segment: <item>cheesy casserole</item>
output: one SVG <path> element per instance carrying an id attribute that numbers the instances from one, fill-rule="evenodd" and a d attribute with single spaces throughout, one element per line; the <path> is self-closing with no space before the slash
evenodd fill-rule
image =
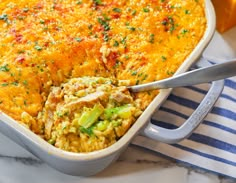
<path id="1" fill-rule="evenodd" d="M 204 0 L 84 0 L 1 0 L 0 5 L 0 110 L 31 130 L 55 146 L 68 151 L 77 152 L 87 152 L 102 149 L 114 143 L 125 133 L 156 95 L 159 91 L 146 92 L 131 94 L 121 85 L 135 85 L 155 81 L 172 76 L 181 64 L 197 45 L 206 30 L 206 20 L 204 10 Z"/>

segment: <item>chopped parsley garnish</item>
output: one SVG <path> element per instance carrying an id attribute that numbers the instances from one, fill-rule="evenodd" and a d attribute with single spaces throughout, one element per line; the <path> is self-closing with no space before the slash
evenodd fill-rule
<path id="1" fill-rule="evenodd" d="M 129 59 L 130 58 L 129 55 L 125 55 L 125 59 Z"/>
<path id="2" fill-rule="evenodd" d="M 75 3 L 78 5 L 82 4 L 82 1 L 79 0 Z"/>
<path id="3" fill-rule="evenodd" d="M 133 76 L 137 75 L 137 71 L 132 71 L 131 75 Z"/>
<path id="4" fill-rule="evenodd" d="M 124 37 L 121 41 L 120 43 L 124 45 L 125 49 L 127 45 L 126 44 L 126 37 Z"/>
<path id="5" fill-rule="evenodd" d="M 24 80 L 23 83 L 24 85 L 28 85 L 28 81 L 26 80 Z"/>
<path id="6" fill-rule="evenodd" d="M 8 86 L 8 83 L 2 83 L 1 86 L 4 86 L 2 87 L 7 86 Z"/>
<path id="7" fill-rule="evenodd" d="M 27 100 L 24 100 L 24 105 L 27 106 Z"/>
<path id="8" fill-rule="evenodd" d="M 168 59 L 164 56 L 161 56 L 162 60 L 162 61 L 166 61 Z"/>
<path id="9" fill-rule="evenodd" d="M 102 19 L 103 18 L 99 18 L 97 19 L 99 23 L 103 26 L 104 30 L 106 31 L 110 30 L 110 28 L 108 22 Z"/>
<path id="10" fill-rule="evenodd" d="M 41 23 L 39 24 L 45 24 L 45 21 L 43 20 L 38 21 Z"/>
<path id="11" fill-rule="evenodd" d="M 147 12 L 146 13 L 150 11 L 146 6 L 144 9 L 143 7 L 143 12 Z"/>
<path id="12" fill-rule="evenodd" d="M 113 46 L 118 47 L 119 46 L 119 42 L 115 40 Z"/>
<path id="13" fill-rule="evenodd" d="M 142 81 L 146 80 L 148 76 L 146 73 L 142 79 Z"/>
<path id="14" fill-rule="evenodd" d="M 129 22 L 125 22 L 125 25 L 128 26 L 131 24 Z"/>
<path id="15" fill-rule="evenodd" d="M 104 33 L 104 37 L 103 38 L 105 42 L 108 42 L 109 41 L 109 37 L 107 33 L 105 31 Z"/>
<path id="16" fill-rule="evenodd" d="M 102 1 L 100 0 L 94 0 L 92 1 L 96 4 L 94 5 L 102 5 Z"/>
<path id="17" fill-rule="evenodd" d="M 174 20 L 172 16 L 167 16 L 169 17 L 164 18 L 161 23 L 161 24 L 165 26 L 165 30 L 171 32 L 171 33 L 177 28 L 175 27 L 179 25 L 176 24 L 176 26 Z"/>
<path id="18" fill-rule="evenodd" d="M 107 21 L 111 20 L 110 16 L 109 18 L 108 15 L 103 13 L 102 15 L 105 21 Z"/>
<path id="19" fill-rule="evenodd" d="M 18 86 L 19 83 L 16 81 L 11 83 L 11 84 L 15 86 Z"/>
<path id="20" fill-rule="evenodd" d="M 74 39 L 78 42 L 81 42 L 83 40 L 80 38 L 76 38 Z"/>
<path id="21" fill-rule="evenodd" d="M 168 20 L 166 19 L 165 19 L 160 23 L 163 25 L 167 25 L 168 24 Z"/>
<path id="22" fill-rule="evenodd" d="M 175 26 L 173 26 L 175 25 L 171 26 L 169 30 L 171 33 L 175 30 Z"/>
<path id="23" fill-rule="evenodd" d="M 134 16 L 135 14 L 136 16 L 136 10 L 133 10 L 131 14 Z"/>
<path id="24" fill-rule="evenodd" d="M 10 68 L 9 70 L 8 64 L 7 64 L 3 66 L 0 66 L 0 71 L 7 72 L 9 72 Z"/>
<path id="25" fill-rule="evenodd" d="M 130 27 L 127 27 L 129 30 L 134 31 L 137 29 L 134 27 L 128 26 Z"/>
<path id="26" fill-rule="evenodd" d="M 119 8 L 113 8 L 113 11 L 119 13 L 121 13 L 121 9 Z"/>
<path id="27" fill-rule="evenodd" d="M 152 43 L 154 43 L 155 37 L 155 35 L 154 34 L 150 34 L 149 38 L 149 42 Z"/>
<path id="28" fill-rule="evenodd" d="M 190 11 L 189 10 L 185 10 L 185 14 L 190 14 Z"/>
<path id="29" fill-rule="evenodd" d="M 38 45 L 37 44 L 34 48 L 38 51 L 41 51 L 42 49 L 42 47 Z"/>
<path id="30" fill-rule="evenodd" d="M 181 34 L 185 35 L 188 31 L 189 32 L 187 29 L 183 29 L 181 32 Z"/>
<path id="31" fill-rule="evenodd" d="M 175 73 L 172 71 L 167 71 L 167 75 L 173 75 Z"/>
<path id="32" fill-rule="evenodd" d="M 143 74 L 144 73 L 140 73 L 139 72 L 138 77 L 141 77 Z"/>
<path id="33" fill-rule="evenodd" d="M 0 15 L 0 20 L 2 20 L 6 22 L 6 23 L 10 23 L 8 19 L 8 15 L 7 14 L 4 14 Z"/>

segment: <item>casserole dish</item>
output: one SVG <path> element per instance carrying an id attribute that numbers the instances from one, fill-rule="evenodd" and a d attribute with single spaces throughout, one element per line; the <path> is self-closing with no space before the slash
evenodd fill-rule
<path id="1" fill-rule="evenodd" d="M 148 124 L 150 118 L 154 111 L 159 108 L 171 92 L 171 88 L 167 90 L 161 90 L 157 97 L 153 100 L 143 113 L 125 135 L 117 142 L 111 146 L 105 149 L 88 153 L 81 153 L 77 154 L 61 150 L 52 146 L 35 134 L 22 126 L 10 117 L 3 113 L 0 114 L 0 130 L 1 132 L 45 162 L 56 169 L 62 172 L 73 175 L 92 175 L 97 173 L 102 170 L 118 158 L 120 153 L 128 146 L 132 139 L 136 135 L 140 132 L 147 136 L 163 142 L 172 143 L 179 141 L 189 135 L 210 109 L 214 102 L 205 101 L 201 106 L 207 106 L 202 109 L 200 113 L 197 113 L 199 117 L 189 121 L 181 128 L 176 132 L 172 132 L 176 134 L 174 136 L 170 131 L 154 127 L 152 124 Z M 207 22 L 207 27 L 203 37 L 190 55 L 189 55 L 175 74 L 182 73 L 188 70 L 193 63 L 200 57 L 204 49 L 210 41 L 214 33 L 215 27 L 215 14 L 210 0 L 205 0 L 205 11 Z M 217 100 L 215 96 L 213 100 Z M 146 123 L 149 126 L 145 127 Z"/>

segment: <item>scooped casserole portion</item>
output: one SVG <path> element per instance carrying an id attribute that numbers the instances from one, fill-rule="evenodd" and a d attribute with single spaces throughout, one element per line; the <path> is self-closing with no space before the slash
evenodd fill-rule
<path id="1" fill-rule="evenodd" d="M 121 138 L 128 130 L 158 93 L 158 91 L 143 92 L 136 94 L 130 93 L 125 86 L 145 83 L 171 77 L 200 41 L 206 29 L 206 20 L 204 10 L 205 0 L 190 0 L 186 1 L 178 0 L 129 0 L 56 0 L 52 1 L 26 0 L 5 0 L 0 2 L 0 110 L 8 115 L 56 147 L 73 152 L 88 152 L 106 148 Z"/>
<path id="2" fill-rule="evenodd" d="M 79 150 L 85 152 L 104 148 L 114 143 L 118 139 L 123 136 L 136 119 L 142 112 L 138 100 L 134 101 L 127 88 L 123 86 L 117 87 L 111 79 L 99 77 L 85 77 L 81 78 L 76 78 L 70 79 L 67 83 L 63 84 L 59 87 L 53 87 L 45 104 L 43 111 L 39 113 L 38 120 L 42 120 L 42 123 L 45 124 L 45 138 L 49 139 L 48 142 L 60 148 L 75 152 Z"/>

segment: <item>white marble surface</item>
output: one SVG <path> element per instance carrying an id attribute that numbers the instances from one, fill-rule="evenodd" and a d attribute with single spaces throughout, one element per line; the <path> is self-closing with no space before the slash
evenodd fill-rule
<path id="1" fill-rule="evenodd" d="M 0 134 L 0 143 L 1 147 L 0 152 L 0 183 L 32 183 L 30 182 L 38 183 L 65 183 L 63 182 L 72 183 L 91 183 L 96 182 L 107 183 L 105 182 L 114 183 L 122 183 L 143 182 L 147 181 L 150 183 L 154 182 L 171 183 L 173 182 L 178 183 L 218 183 L 230 183 L 234 180 L 221 177 L 202 171 L 184 167 L 173 162 L 158 156 L 157 154 L 131 145 L 121 156 L 119 160 L 97 175 L 90 177 L 76 177 L 63 174 L 51 168 L 39 160 L 16 144 Z"/>
<path id="2" fill-rule="evenodd" d="M 51 168 L 45 164 L 4 136 L 0 134 L 0 183 L 29 183 L 33 182 L 36 183 L 60 183 L 64 182 L 69 183 L 75 183 L 79 182 L 84 183 L 88 182 L 91 183 L 96 182 L 107 183 L 105 182 L 114 183 L 120 183 L 133 182 L 137 183 L 146 182 L 150 183 L 154 182 L 171 183 L 175 182 L 176 183 L 227 183 L 236 182 L 235 180 L 224 177 L 220 177 L 214 174 L 202 171 L 202 170 L 187 168 L 182 165 L 177 164 L 173 161 L 167 160 L 161 157 L 156 153 L 145 150 L 131 145 L 121 156 L 119 160 L 97 175 L 90 177 L 76 177 L 63 174 Z M 235 57 L 236 57 L 236 50 L 232 49 L 232 47 L 236 48 L 236 27 L 222 36 L 216 34 L 214 39 L 204 54 L 207 58 L 209 53 L 219 60 L 229 59 Z M 215 46 L 218 44 L 223 44 L 224 49 L 215 51 Z M 231 38 L 235 36 L 235 40 Z"/>

